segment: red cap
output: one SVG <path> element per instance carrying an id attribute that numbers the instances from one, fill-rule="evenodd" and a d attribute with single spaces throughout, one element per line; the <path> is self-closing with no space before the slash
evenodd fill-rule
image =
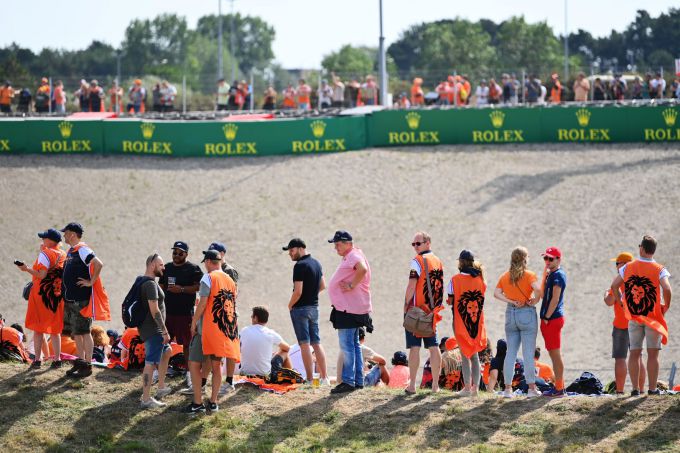
<path id="1" fill-rule="evenodd" d="M 458 345 L 458 343 L 455 337 L 449 337 L 447 341 L 445 343 L 445 347 L 447 351 L 449 351 L 455 349 Z"/>
<path id="2" fill-rule="evenodd" d="M 561 259 L 562 254 L 560 249 L 556 247 L 548 247 L 545 251 L 545 253 L 541 255 L 546 256 L 554 258 Z"/>

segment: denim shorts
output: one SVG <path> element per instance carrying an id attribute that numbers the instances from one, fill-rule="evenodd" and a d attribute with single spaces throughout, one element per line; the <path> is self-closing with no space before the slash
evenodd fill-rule
<path id="1" fill-rule="evenodd" d="M 290 314 L 298 344 L 310 343 L 309 344 L 320 344 L 319 330 L 319 326 L 318 322 L 319 318 L 319 311 L 318 306 L 314 305 L 315 306 L 305 306 L 297 308 L 293 308 L 290 312 Z"/>
<path id="2" fill-rule="evenodd" d="M 423 338 L 421 337 L 417 337 L 409 331 L 405 330 L 406 345 L 406 349 L 410 349 L 412 347 L 420 347 L 423 343 L 425 348 L 438 347 L 438 341 L 437 334 L 431 337 L 427 337 Z"/>
<path id="3" fill-rule="evenodd" d="M 166 351 L 171 349 L 168 344 L 163 344 L 163 337 L 159 334 L 155 334 L 144 342 L 145 350 L 145 364 L 152 364 L 157 365 L 160 363 L 162 354 Z"/>
<path id="4" fill-rule="evenodd" d="M 364 375 L 364 386 L 366 387 L 377 386 L 380 381 L 381 375 L 381 371 L 379 366 L 375 366 Z"/>

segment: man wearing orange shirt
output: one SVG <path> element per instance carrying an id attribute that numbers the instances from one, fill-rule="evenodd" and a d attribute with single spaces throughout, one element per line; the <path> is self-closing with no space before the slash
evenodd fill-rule
<path id="1" fill-rule="evenodd" d="M 0 113 L 11 113 L 11 103 L 14 96 L 15 92 L 11 85 L 11 83 L 8 79 L 1 88 L 0 86 Z"/>
<path id="2" fill-rule="evenodd" d="M 306 84 L 305 79 L 300 79 L 298 87 L 296 91 L 297 97 L 298 108 L 302 110 L 309 110 L 311 106 L 311 102 L 310 97 L 312 90 L 310 86 Z"/>

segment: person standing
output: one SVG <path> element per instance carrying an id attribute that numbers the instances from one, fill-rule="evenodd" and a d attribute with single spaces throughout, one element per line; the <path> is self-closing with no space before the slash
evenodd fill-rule
<path id="1" fill-rule="evenodd" d="M 105 100 L 104 102 L 105 95 L 104 91 L 98 84 L 98 80 L 93 80 L 90 82 L 89 95 L 89 112 L 103 112 L 104 108 Z"/>
<path id="2" fill-rule="evenodd" d="M 63 289 L 62 293 L 65 301 L 64 312 L 64 328 L 70 331 L 76 343 L 78 358 L 71 369 L 66 372 L 67 376 L 78 377 L 85 377 L 92 374 L 91 362 L 94 344 L 90 331 L 92 324 L 93 317 L 105 320 L 109 311 L 108 303 L 99 277 L 103 266 L 102 261 L 97 257 L 92 249 L 80 240 L 84 232 L 82 225 L 72 221 L 61 230 L 65 242 L 70 246 L 64 266 L 62 282 Z"/>
<path id="3" fill-rule="evenodd" d="M 221 260 L 221 268 L 223 272 L 230 276 L 233 281 L 237 284 L 239 279 L 239 275 L 236 269 L 227 262 L 226 257 L 227 248 L 223 243 L 219 242 L 214 242 L 209 245 L 208 250 L 214 250 L 218 252 Z"/>
<path id="4" fill-rule="evenodd" d="M 574 102 L 587 102 L 590 89 L 590 84 L 584 73 L 580 72 L 578 75 L 576 80 L 573 85 L 574 97 Z"/>
<path id="5" fill-rule="evenodd" d="M 561 354 L 561 334 L 564 324 L 564 294 L 566 287 L 566 274 L 561 267 L 562 252 L 558 247 L 548 247 L 543 255 L 544 261 L 546 266 L 544 272 L 543 297 L 540 312 L 541 321 L 540 326 L 546 349 L 550 355 L 555 375 L 555 388 L 543 393 L 544 396 L 561 397 L 566 395 L 564 388 L 564 366 Z"/>
<path id="6" fill-rule="evenodd" d="M 368 332 L 372 332 L 373 328 L 370 313 L 372 309 L 370 284 L 371 278 L 371 269 L 363 251 L 354 247 L 352 235 L 348 231 L 338 230 L 328 242 L 333 243 L 336 252 L 343 258 L 332 277 L 328 286 L 329 295 L 332 306 L 331 318 L 334 328 L 338 331 L 339 345 L 344 357 L 342 376 L 342 382 L 332 389 L 331 393 L 336 394 L 349 392 L 363 388 L 364 383 L 363 368 L 363 361 L 359 336 L 359 327 L 366 327 Z"/>
<path id="7" fill-rule="evenodd" d="M 624 285 L 625 302 L 623 306 L 625 316 L 629 321 L 628 331 L 630 342 L 630 354 L 628 364 L 632 385 L 636 386 L 639 381 L 640 368 L 638 364 L 641 355 L 643 339 L 645 340 L 648 355 L 647 364 L 649 395 L 659 395 L 657 384 L 659 368 L 659 354 L 662 344 L 667 344 L 668 338 L 668 329 L 665 319 L 665 314 L 671 306 L 672 291 L 669 281 L 670 274 L 666 268 L 653 259 L 657 246 L 656 239 L 648 235 L 644 235 L 640 244 L 638 259 L 621 267 L 618 275 L 612 283 L 611 288 L 616 300 L 620 299 L 620 285 Z M 638 395 L 642 388 L 638 389 L 634 388 L 631 396 Z"/>
<path id="8" fill-rule="evenodd" d="M 305 242 L 299 238 L 292 238 L 286 246 L 282 247 L 282 251 L 287 251 L 291 259 L 295 263 L 293 271 L 293 290 L 288 305 L 291 319 L 301 352 L 307 379 L 311 381 L 314 371 L 314 366 L 312 354 L 312 349 L 316 358 L 316 362 L 322 384 L 326 386 L 330 384 L 327 374 L 326 357 L 325 352 L 320 340 L 319 329 L 319 317 L 318 296 L 326 287 L 321 264 L 307 252 Z"/>
<path id="9" fill-rule="evenodd" d="M 345 86 L 339 77 L 332 72 L 332 84 L 333 84 L 332 88 L 333 92 L 332 97 L 332 107 L 336 108 L 340 108 L 344 107 L 344 98 Z"/>
<path id="10" fill-rule="evenodd" d="M 63 82 L 59 79 L 55 84 L 54 95 L 53 93 L 54 101 L 54 109 L 55 113 L 62 114 L 66 114 L 66 94 L 63 87 Z"/>
<path id="11" fill-rule="evenodd" d="M 112 85 L 107 92 L 109 99 L 109 112 L 113 112 L 117 114 L 120 114 L 122 110 L 123 90 L 119 85 L 117 79 L 112 82 Z"/>
<path id="12" fill-rule="evenodd" d="M 325 79 L 323 79 L 320 86 L 317 91 L 317 95 L 319 100 L 320 108 L 322 109 L 326 109 L 331 107 L 333 92 L 332 88 L 328 85 L 328 81 Z"/>
<path id="13" fill-rule="evenodd" d="M 304 79 L 300 79 L 298 85 L 296 92 L 298 109 L 303 110 L 309 110 L 311 107 L 311 98 L 310 98 L 312 91 L 311 87 L 307 84 Z"/>
<path id="14" fill-rule="evenodd" d="M 12 100 L 15 95 L 15 90 L 13 89 L 9 80 L 6 80 L 3 85 L 0 89 L 0 113 L 11 113 L 11 106 Z"/>
<path id="15" fill-rule="evenodd" d="M 443 294 L 443 267 L 440 259 L 431 252 L 431 237 L 426 232 L 416 232 L 411 244 L 417 255 L 411 260 L 409 278 L 405 293 L 403 311 L 405 315 L 411 307 L 418 307 L 426 313 L 435 312 L 434 318 L 435 332 L 433 336 L 427 337 L 419 337 L 405 329 L 406 347 L 409 351 L 410 384 L 404 391 L 409 394 L 415 394 L 416 378 L 420 362 L 420 349 L 423 344 L 428 350 L 433 379 L 432 384 L 432 392 L 439 392 L 439 386 L 438 378 L 441 368 L 441 354 L 438 344 L 436 329 L 436 324 L 441 318 L 438 312 L 442 310 Z"/>
<path id="16" fill-rule="evenodd" d="M 169 344 L 171 339 L 165 324 L 165 295 L 155 279 L 163 276 L 165 267 L 162 258 L 155 252 L 146 259 L 146 270 L 144 276 L 145 280 L 140 286 L 140 303 L 148 305 L 148 311 L 144 320 L 138 330 L 141 339 L 144 343 L 145 353 L 145 363 L 142 376 L 143 384 L 143 391 L 141 401 L 141 407 L 145 409 L 163 407 L 167 405 L 158 400 L 172 392 L 165 384 L 165 378 L 171 354 L 171 349 Z M 155 397 L 149 396 L 153 378 L 154 370 L 158 370 L 158 387 Z"/>
<path id="17" fill-rule="evenodd" d="M 459 396 L 477 396 L 481 377 L 481 368 L 478 353 L 487 349 L 487 338 L 483 312 L 486 288 L 484 268 L 469 250 L 464 250 L 459 254 L 458 263 L 459 273 L 451 278 L 448 288 L 448 303 L 453 307 L 453 331 L 460 349 L 462 358 L 462 371 L 465 388 L 459 392 Z"/>
<path id="18" fill-rule="evenodd" d="M 172 248 L 172 261 L 165 264 L 163 273 L 159 280 L 159 285 L 165 293 L 165 309 L 168 315 L 164 316 L 166 327 L 171 339 L 182 345 L 185 362 L 188 361 L 189 349 L 191 338 L 191 321 L 196 301 L 196 296 L 203 273 L 198 266 L 188 261 L 189 245 L 183 241 L 176 241 Z"/>
<path id="19" fill-rule="evenodd" d="M 50 108 L 51 95 L 51 91 L 48 79 L 43 77 L 40 85 L 36 91 L 35 104 L 35 111 L 39 113 L 45 113 L 49 112 Z"/>
<path id="20" fill-rule="evenodd" d="M 536 389 L 535 380 L 534 355 L 538 330 L 538 321 L 535 306 L 541 298 L 541 288 L 536 274 L 527 269 L 528 259 L 528 250 L 521 246 L 515 248 L 511 254 L 510 268 L 500 277 L 494 293 L 495 298 L 507 304 L 505 326 L 505 333 L 507 340 L 507 346 L 504 350 L 504 362 L 499 365 L 503 367 L 503 375 L 507 378 L 504 383 L 504 397 L 512 397 L 512 378 L 518 351 L 521 343 L 526 371 L 526 380 L 529 388 L 527 393 L 528 397 L 540 396 Z"/>
<path id="21" fill-rule="evenodd" d="M 623 395 L 624 391 L 627 369 L 626 361 L 630 347 L 629 335 L 628 331 L 629 323 L 625 316 L 622 299 L 616 300 L 610 288 L 605 292 L 604 301 L 606 305 L 613 306 L 614 312 L 614 317 L 612 335 L 612 357 L 615 361 L 615 381 L 617 394 Z M 626 264 L 631 262 L 635 259 L 632 254 L 627 252 L 622 252 L 616 258 L 612 259 L 616 265 L 617 271 Z M 644 366 L 642 362 L 642 357 L 640 356 L 639 364 L 641 372 L 638 379 L 637 384 L 633 382 L 631 376 L 631 383 L 634 390 L 644 388 L 645 376 Z M 622 283 L 619 288 L 622 294 L 626 292 Z"/>
<path id="22" fill-rule="evenodd" d="M 49 335 L 51 340 L 55 357 L 50 368 L 61 368 L 61 333 L 63 329 L 64 307 L 62 294 L 61 281 L 66 254 L 60 247 L 61 235 L 57 230 L 51 228 L 37 235 L 42 239 L 39 255 L 30 270 L 24 263 L 18 268 L 31 275 L 33 284 L 29 296 L 25 324 L 26 328 L 33 330 L 35 359 L 31 365 L 30 369 L 39 369 L 41 365 L 41 354 L 43 350 L 44 335 Z"/>
<path id="23" fill-rule="evenodd" d="M 224 111 L 228 110 L 228 104 L 230 88 L 229 84 L 224 80 L 226 79 L 222 78 L 217 81 L 216 98 L 216 111 Z"/>

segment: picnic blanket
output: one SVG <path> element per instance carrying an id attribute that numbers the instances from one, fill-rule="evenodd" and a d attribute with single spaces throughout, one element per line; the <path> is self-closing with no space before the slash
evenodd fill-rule
<path id="1" fill-rule="evenodd" d="M 303 385 L 304 384 L 274 384 L 266 383 L 264 379 L 260 378 L 243 376 L 234 376 L 234 385 L 249 384 L 255 386 L 260 389 L 265 391 L 270 392 L 277 394 L 284 394 L 294 390 Z"/>

